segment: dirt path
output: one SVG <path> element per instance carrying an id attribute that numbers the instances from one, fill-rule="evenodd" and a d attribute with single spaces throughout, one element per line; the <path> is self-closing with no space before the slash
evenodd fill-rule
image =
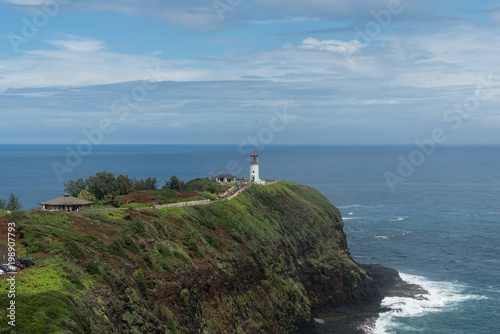
<path id="1" fill-rule="evenodd" d="M 241 193 L 246 189 L 252 186 L 253 185 L 247 185 L 243 187 L 234 193 L 230 196 L 224 199 L 226 200 L 230 200 L 237 196 Z"/>

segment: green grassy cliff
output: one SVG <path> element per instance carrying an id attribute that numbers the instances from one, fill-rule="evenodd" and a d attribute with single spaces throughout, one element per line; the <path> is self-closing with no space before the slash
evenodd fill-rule
<path id="1" fill-rule="evenodd" d="M 69 213 L 31 212 L 16 211 L 0 218 L 3 222 L 15 221 L 18 229 L 18 256 L 30 255 L 38 260 L 38 265 L 21 272 L 16 276 L 16 328 L 7 324 L 6 312 L 8 283 L 3 279 L 0 283 L 0 332 L 25 333 L 279 333 L 294 332 L 311 321 L 312 310 L 325 306 L 342 307 L 371 301 L 378 293 L 370 277 L 350 259 L 339 211 L 322 195 L 312 188 L 281 181 L 275 185 L 251 187 L 232 200 L 213 203 L 208 205 L 154 210 L 129 208 L 119 211 Z"/>

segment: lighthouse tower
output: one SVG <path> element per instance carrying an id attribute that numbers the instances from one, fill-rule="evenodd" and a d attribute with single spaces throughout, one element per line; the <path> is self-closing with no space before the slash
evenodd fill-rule
<path id="1" fill-rule="evenodd" d="M 249 156 L 251 157 L 250 164 L 250 181 L 253 182 L 260 182 L 259 173 L 259 167 L 258 154 L 255 153 L 255 150 L 252 155 Z"/>

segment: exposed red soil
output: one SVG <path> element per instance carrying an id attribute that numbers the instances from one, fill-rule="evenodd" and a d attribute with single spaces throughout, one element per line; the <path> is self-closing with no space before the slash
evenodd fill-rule
<path id="1" fill-rule="evenodd" d="M 178 198 L 188 199 L 198 197 L 200 196 L 200 194 L 195 192 L 179 192 L 178 194 Z"/>
<path id="2" fill-rule="evenodd" d="M 157 201 L 157 197 L 150 194 L 146 191 L 137 191 L 126 195 L 123 198 L 123 202 L 124 204 L 133 203 L 138 203 L 143 204 L 150 203 L 154 203 Z"/>

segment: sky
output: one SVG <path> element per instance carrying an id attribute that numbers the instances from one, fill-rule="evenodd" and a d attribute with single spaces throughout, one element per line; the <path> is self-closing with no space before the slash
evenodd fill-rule
<path id="1" fill-rule="evenodd" d="M 493 0 L 443 0 L 184 0 L 0 0 L 0 144 L 76 144 L 86 141 L 96 144 L 240 144 L 253 141 L 258 144 L 396 144 L 411 145 L 433 141 L 440 144 L 500 144 L 500 6 Z"/>

